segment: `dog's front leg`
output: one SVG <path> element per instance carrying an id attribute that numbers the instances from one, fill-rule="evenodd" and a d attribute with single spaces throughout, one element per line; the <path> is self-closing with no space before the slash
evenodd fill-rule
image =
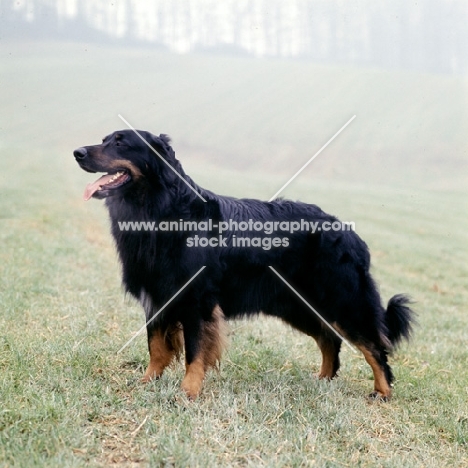
<path id="1" fill-rule="evenodd" d="M 200 317 L 191 317 L 190 320 L 183 324 L 186 358 L 186 373 L 181 386 L 189 398 L 193 400 L 197 398 L 201 390 L 206 371 L 211 367 L 215 367 L 220 360 L 225 344 L 225 334 L 224 317 L 220 308 L 217 306 L 213 309 L 210 320 L 205 320 Z"/>
<path id="2" fill-rule="evenodd" d="M 147 326 L 148 344 L 150 359 L 146 372 L 142 379 L 143 382 L 148 382 L 161 376 L 165 368 L 171 363 L 173 359 L 181 353 L 183 344 L 182 345 L 181 328 L 176 325 L 167 327 L 166 329 L 151 326 Z"/>

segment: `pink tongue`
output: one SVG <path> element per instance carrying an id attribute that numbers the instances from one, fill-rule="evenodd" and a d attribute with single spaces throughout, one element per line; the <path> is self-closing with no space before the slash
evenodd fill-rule
<path id="1" fill-rule="evenodd" d="M 84 200 L 87 201 L 91 198 L 94 193 L 99 190 L 101 186 L 106 185 L 114 175 L 108 174 L 102 176 L 94 182 L 93 183 L 89 183 L 86 187 L 83 196 Z"/>

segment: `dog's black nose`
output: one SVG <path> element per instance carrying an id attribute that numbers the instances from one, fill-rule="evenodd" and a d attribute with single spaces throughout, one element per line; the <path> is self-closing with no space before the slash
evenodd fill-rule
<path id="1" fill-rule="evenodd" d="M 80 160 L 84 159 L 87 155 L 88 154 L 86 148 L 82 147 L 77 149 L 73 153 L 76 160 Z"/>

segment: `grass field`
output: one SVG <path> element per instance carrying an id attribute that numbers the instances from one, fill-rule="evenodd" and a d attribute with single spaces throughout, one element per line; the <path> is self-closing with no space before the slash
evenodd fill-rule
<path id="1" fill-rule="evenodd" d="M 0 48 L 4 66 L 1 98 L 0 267 L 0 466 L 280 466 L 468 467 L 468 292 L 466 142 L 467 115 L 463 112 L 466 84 L 462 79 L 315 67 L 307 63 L 214 58 L 165 54 L 71 45 L 17 44 Z M 81 202 L 83 187 L 94 177 L 79 170 L 70 154 L 75 147 L 91 143 L 123 124 L 115 116 L 120 112 L 142 129 L 172 133 L 180 159 L 197 182 L 214 192 L 268 199 L 354 112 L 359 116 L 352 126 L 285 191 L 285 196 L 314 203 L 344 220 L 353 221 L 372 251 L 374 273 L 385 301 L 396 292 L 407 292 L 413 297 L 420 320 L 412 343 L 404 346 L 390 359 L 396 375 L 394 398 L 387 404 L 368 404 L 364 397 L 372 388 L 372 373 L 362 357 L 343 347 L 341 375 L 329 384 L 313 378 L 321 362 L 314 341 L 271 319 L 231 323 L 230 344 L 220 370 L 209 375 L 200 399 L 190 404 L 179 390 L 184 364 L 178 363 L 158 381 L 145 386 L 138 382 L 148 359 L 144 335 L 118 356 L 117 351 L 144 323 L 141 308 L 121 292 L 119 267 L 108 228 L 107 215 L 100 201 Z M 306 85 L 318 106 L 303 112 Z M 384 109 L 385 128 L 375 135 L 377 109 Z M 393 99 L 405 88 L 401 102 Z M 153 57 L 148 69 L 140 64 Z"/>

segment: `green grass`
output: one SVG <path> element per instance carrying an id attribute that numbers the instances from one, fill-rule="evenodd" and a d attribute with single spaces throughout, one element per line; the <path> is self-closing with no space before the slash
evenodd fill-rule
<path id="1" fill-rule="evenodd" d="M 62 53 L 48 45 L 39 58 L 32 49 L 16 46 L 4 72 L 11 92 L 2 94 L 2 109 L 12 110 L 2 115 L 0 226 L 0 466 L 300 466 L 468 467 L 468 326 L 466 190 L 454 168 L 456 158 L 464 159 L 458 127 L 433 137 L 456 151 L 442 170 L 443 184 L 423 179 L 420 185 L 406 183 L 406 176 L 394 168 L 394 141 L 382 141 L 387 166 L 358 169 L 352 164 L 346 167 L 351 179 L 327 173 L 325 157 L 338 158 L 338 149 L 323 155 L 324 166 L 312 166 L 285 191 L 285 196 L 314 203 L 344 220 L 355 221 L 357 230 L 370 246 L 373 256 L 373 270 L 385 300 L 401 291 L 413 296 L 420 320 L 412 343 L 401 348 L 391 360 L 396 376 L 394 398 L 387 404 L 368 404 L 364 398 L 373 386 L 371 370 L 362 357 L 343 347 L 341 375 L 330 383 L 315 380 L 321 359 L 314 341 L 271 319 L 231 323 L 230 344 L 219 373 L 210 372 L 199 400 L 190 404 L 179 389 L 184 369 L 182 362 L 172 366 L 160 381 L 145 385 L 138 383 L 148 359 L 144 336 L 118 356 L 116 351 L 142 326 L 144 318 L 139 306 L 122 294 L 119 267 L 108 228 L 107 215 L 100 201 L 81 202 L 82 189 L 94 177 L 77 169 L 70 150 L 122 125 L 113 117 L 126 102 L 128 118 L 143 121 L 140 127 L 154 128 L 141 98 L 148 83 L 167 83 L 169 90 L 155 89 L 154 100 L 166 110 L 175 91 L 181 91 L 165 122 L 155 104 L 155 126 L 169 132 L 173 126 L 183 140 L 179 157 L 197 182 L 215 192 L 268 199 L 303 162 L 305 142 L 278 134 L 285 145 L 297 145 L 297 152 L 273 155 L 275 143 L 269 139 L 279 115 L 261 125 L 261 104 L 281 101 L 259 82 L 265 66 L 284 83 L 304 88 L 307 76 L 324 95 L 320 110 L 324 112 L 328 89 L 342 89 L 347 80 L 356 83 L 367 74 L 352 69 L 340 82 L 335 70 L 305 64 L 290 63 L 303 72 L 297 79 L 277 62 L 238 59 L 221 64 L 210 57 L 177 57 L 161 53 L 138 82 L 131 67 L 123 76 L 123 66 L 114 60 L 119 54 L 136 65 L 147 55 L 137 51 L 97 50 L 92 57 L 80 58 L 76 46 L 67 46 Z M 213 117 L 195 121 L 196 112 L 212 101 L 213 113 L 221 117 L 234 100 L 231 89 L 257 90 L 245 106 L 259 106 L 245 126 L 260 128 L 260 135 L 241 135 L 242 115 L 235 116 L 230 132 Z M 271 154 L 288 166 L 280 171 L 276 165 L 263 175 L 259 163 L 244 170 L 243 159 L 232 161 L 231 147 L 239 154 L 254 139 L 257 153 Z M 443 91 L 462 84 L 445 78 L 380 74 L 390 88 L 402 82 L 438 90 L 441 107 Z M 412 175 L 426 171 L 425 152 L 406 166 Z M 221 76 L 227 83 L 208 95 L 209 81 L 202 76 Z M 355 149 L 367 143 L 354 133 L 366 130 L 355 127 L 346 140 Z M 337 119 L 328 114 L 318 130 L 335 132 Z M 214 151 L 229 147 L 219 160 L 202 156 L 205 144 Z M 116 77 L 141 89 L 119 95 Z M 416 150 L 408 128 L 400 145 Z M 288 88 L 293 97 L 295 111 L 301 108 L 301 98 Z M 388 102 L 386 109 L 396 121 L 398 112 Z M 445 157 L 433 148 L 428 160 Z M 370 140 L 368 154 L 374 151 L 378 136 Z M 324 143 L 317 130 L 314 149 Z M 197 134 L 207 130 L 197 147 Z M 171 80 L 181 73 L 179 84 Z M 243 77 L 234 73 L 246 68 Z M 133 98 L 141 99 L 138 110 Z M 283 89 L 283 104 L 289 96 Z M 30 110 L 21 115 L 22 105 Z"/>

